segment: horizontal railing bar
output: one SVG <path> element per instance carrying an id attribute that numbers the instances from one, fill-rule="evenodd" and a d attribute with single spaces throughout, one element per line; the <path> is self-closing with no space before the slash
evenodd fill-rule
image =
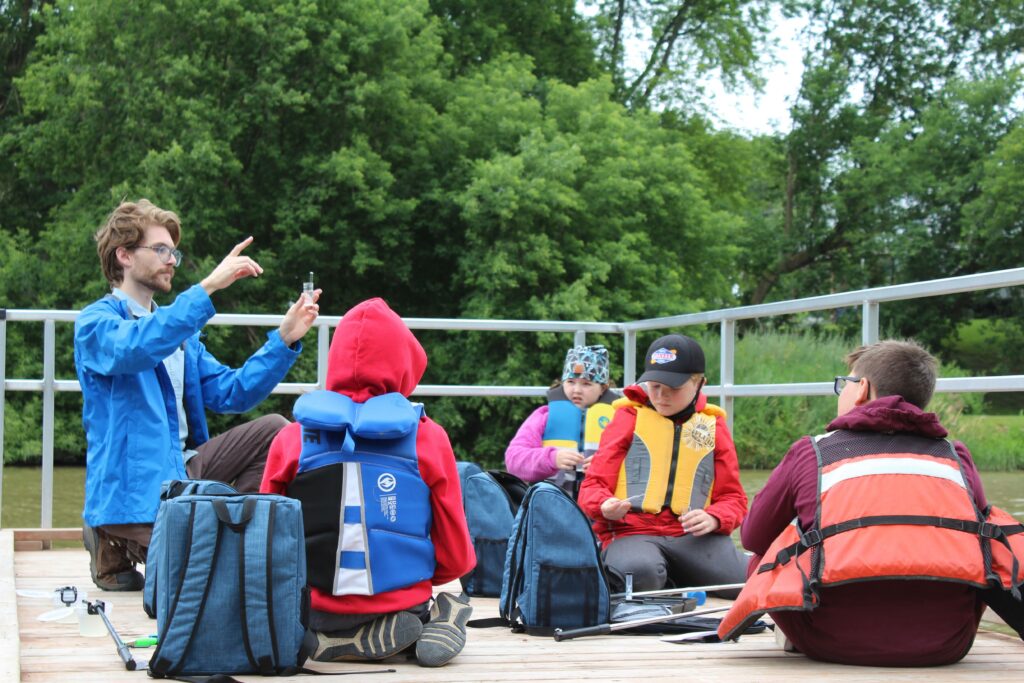
<path id="1" fill-rule="evenodd" d="M 6 379 L 4 386 L 5 391 L 17 392 L 41 392 L 44 387 L 44 381 L 32 379 Z M 78 380 L 55 380 L 53 384 L 55 391 L 60 392 L 81 392 Z"/>
<path id="2" fill-rule="evenodd" d="M 542 397 L 546 395 L 550 388 L 543 386 L 513 386 L 449 385 L 419 385 L 413 392 L 413 397 L 428 396 L 481 396 L 485 397 L 498 396 L 521 396 Z"/>
<path id="3" fill-rule="evenodd" d="M 623 330 L 620 323 L 571 321 L 500 320 L 459 319 L 403 318 L 404 322 L 412 329 L 436 330 L 485 331 L 522 331 L 545 332 L 564 332 L 569 333 L 581 330 L 588 333 L 619 333 Z"/>
<path id="4" fill-rule="evenodd" d="M 1024 392 L 1024 375 L 1009 375 L 1005 376 L 951 378 L 939 379 L 936 384 L 936 391 L 941 392 Z"/>
<path id="5" fill-rule="evenodd" d="M 791 396 L 834 395 L 833 382 L 817 383 L 760 384 L 732 385 L 725 387 L 718 385 L 706 385 L 702 388 L 702 392 L 709 396 L 719 397 L 724 396 L 743 397 Z"/>
<path id="6" fill-rule="evenodd" d="M 7 316 L 7 320 L 21 322 L 44 322 L 47 320 L 53 320 L 57 322 L 74 322 L 81 312 L 76 310 L 38 309 L 6 309 Z"/>
<path id="7" fill-rule="evenodd" d="M 552 321 L 496 319 L 402 318 L 410 329 L 461 331 L 556 332 L 574 333 L 580 330 L 589 333 L 619 333 L 623 330 L 619 323 L 588 321 Z M 283 319 L 283 314 L 232 314 L 217 314 L 206 324 L 266 327 L 278 326 Z M 80 311 L 55 310 L 7 309 L 7 320 L 25 322 L 43 322 L 50 319 L 59 322 L 75 322 Z M 337 327 L 343 316 L 320 315 L 313 326 Z"/>
<path id="8" fill-rule="evenodd" d="M 702 389 L 706 395 L 719 397 L 725 395 L 737 397 L 820 395 L 833 394 L 833 382 L 816 382 L 811 383 L 739 384 L 729 386 L 727 391 L 720 385 L 707 385 Z M 413 396 L 545 396 L 550 387 L 538 386 L 496 385 L 431 385 L 418 385 Z M 1006 375 L 1000 376 L 961 378 L 941 378 L 937 380 L 936 391 L 945 393 L 968 392 L 1024 392 L 1024 375 Z M 4 385 L 5 391 L 36 392 L 43 390 L 43 380 L 7 379 Z M 316 383 L 290 383 L 278 383 L 272 394 L 303 394 L 319 388 Z M 54 387 L 57 392 L 80 392 L 80 386 L 78 380 L 55 380 Z"/>
<path id="9" fill-rule="evenodd" d="M 718 397 L 725 395 L 736 397 L 801 396 L 826 395 L 834 395 L 833 382 L 815 382 L 809 383 L 766 384 L 737 384 L 724 388 L 720 385 L 705 385 L 702 390 L 706 395 Z M 1005 375 L 1000 376 L 961 378 L 941 378 L 937 380 L 935 391 L 943 393 L 1012 392 L 1024 392 L 1024 375 Z"/>
<path id="10" fill-rule="evenodd" d="M 774 316 L 861 305 L 866 301 L 879 302 L 902 300 L 959 293 L 1012 286 L 1024 284 L 1024 267 L 1000 271 L 874 288 L 807 298 L 657 318 L 621 323 L 622 329 L 637 331 L 716 323 L 726 320 L 738 320 Z"/>

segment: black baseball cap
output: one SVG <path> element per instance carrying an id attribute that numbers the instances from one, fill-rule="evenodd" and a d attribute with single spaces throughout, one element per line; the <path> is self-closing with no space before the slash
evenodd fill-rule
<path id="1" fill-rule="evenodd" d="M 682 385 L 695 373 L 705 373 L 705 357 L 700 345 L 693 339 L 684 335 L 673 334 L 660 337 L 649 346 L 644 363 L 644 372 L 636 382 L 655 381 L 674 388 Z"/>

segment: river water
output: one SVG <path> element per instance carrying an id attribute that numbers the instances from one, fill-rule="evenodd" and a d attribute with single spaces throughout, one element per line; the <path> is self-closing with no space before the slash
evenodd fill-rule
<path id="1" fill-rule="evenodd" d="M 0 525 L 5 528 L 40 527 L 41 468 L 17 467 L 9 466 L 3 468 L 3 505 Z M 81 467 L 58 467 L 54 469 L 53 527 L 81 527 L 81 512 L 84 494 L 84 481 L 85 469 Z M 1024 522 L 1024 471 L 1009 472 L 981 472 L 982 478 L 989 501 Z M 743 470 L 740 477 L 751 499 L 761 488 L 771 471 L 765 470 Z"/>

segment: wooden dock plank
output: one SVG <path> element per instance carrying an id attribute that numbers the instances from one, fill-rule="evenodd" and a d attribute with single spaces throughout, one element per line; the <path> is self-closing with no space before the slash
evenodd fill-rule
<path id="1" fill-rule="evenodd" d="M 19 647 L 20 647 L 18 611 L 15 589 L 16 582 L 14 569 L 15 557 L 13 533 L 9 530 L 0 530 L 0 681 L 18 681 L 20 676 Z"/>
<path id="2" fill-rule="evenodd" d="M 560 681 L 585 678 L 600 682 L 621 681 L 712 683 L 752 680 L 774 682 L 828 678 L 836 683 L 867 681 L 1024 681 L 1024 642 L 998 633 L 980 632 L 972 651 L 961 663 L 939 669 L 917 669 L 852 667 L 814 662 L 800 655 L 781 652 L 770 633 L 744 637 L 739 643 L 682 645 L 663 642 L 656 636 L 609 635 L 562 642 L 516 634 L 505 628 L 471 629 L 465 650 L 448 666 L 437 669 L 422 668 L 399 656 L 383 664 L 309 664 L 310 668 L 328 672 L 370 672 L 394 667 L 397 672 L 365 678 L 371 682 Z M 4 647 L 0 680 L 17 680 L 18 667 L 23 681 L 65 681 L 72 678 L 76 683 L 140 681 L 146 674 L 126 671 L 109 636 L 90 638 L 79 636 L 77 624 L 43 623 L 35 617 L 52 607 L 45 600 L 19 598 L 12 623 L 0 624 L 9 635 L 0 645 Z M 74 585 L 111 604 L 110 618 L 124 641 L 153 634 L 156 622 L 147 618 L 141 608 L 141 593 L 101 593 L 92 587 L 88 572 L 88 556 L 84 550 L 50 550 L 14 552 L 11 532 L 1 532 L 0 562 L 8 559 L 8 585 L 49 591 L 64 585 Z M 474 618 L 497 616 L 497 600 L 473 598 Z M 260 676 L 236 676 L 241 681 L 266 681 Z M 140 666 L 148 659 L 147 650 L 138 650 Z"/>

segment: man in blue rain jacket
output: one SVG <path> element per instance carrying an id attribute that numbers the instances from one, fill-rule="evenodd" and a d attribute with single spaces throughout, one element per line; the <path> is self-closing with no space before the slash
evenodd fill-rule
<path id="1" fill-rule="evenodd" d="M 177 249 L 181 234 L 179 217 L 144 200 L 122 203 L 95 236 L 103 271 L 113 291 L 84 309 L 75 324 L 75 364 L 83 395 L 83 423 L 87 439 L 87 469 L 84 512 L 84 541 L 91 554 L 92 580 L 103 590 L 140 590 L 143 579 L 133 564 L 144 562 L 159 502 L 162 481 L 189 478 L 215 479 L 234 484 L 240 490 L 258 490 L 270 441 L 288 421 L 278 415 L 268 415 L 236 427 L 211 440 L 204 412 L 243 413 L 259 404 L 285 376 L 301 350 L 300 340 L 317 318 L 319 290 L 310 297 L 302 296 L 291 306 L 279 328 L 269 333 L 267 342 L 237 370 L 221 364 L 200 342 L 200 329 L 216 313 L 210 295 L 242 278 L 260 276 L 262 267 L 242 252 L 252 241 L 251 237 L 238 244 L 206 278 L 177 296 L 171 304 L 158 307 L 152 300 L 156 292 L 167 293 L 183 254 Z"/>

